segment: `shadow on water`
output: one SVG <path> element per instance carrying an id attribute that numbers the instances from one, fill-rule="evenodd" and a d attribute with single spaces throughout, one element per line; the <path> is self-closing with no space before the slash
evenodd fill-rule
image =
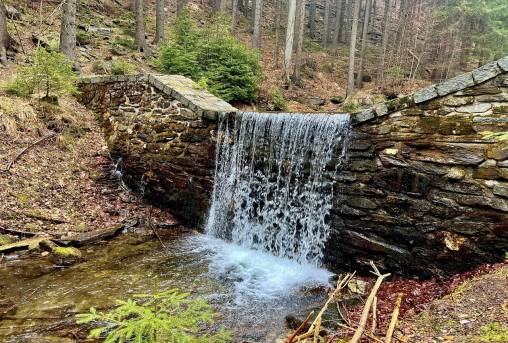
<path id="1" fill-rule="evenodd" d="M 5 299 L 15 306 L 8 316 L 0 320 L 0 342 L 73 342 L 78 336 L 82 338 L 84 329 L 74 326 L 74 314 L 87 311 L 90 306 L 102 309 L 112 306 L 115 299 L 124 299 L 136 293 L 149 292 L 152 288 L 152 277 L 158 275 L 161 288 L 177 288 L 204 298 L 220 313 L 219 322 L 232 331 L 237 341 L 273 342 L 284 330 L 284 318 L 288 313 L 302 312 L 314 307 L 322 302 L 324 296 L 302 291 L 303 287 L 312 287 L 327 284 L 330 275 L 327 271 L 237 246 L 207 236 L 186 234 L 166 242 L 166 249 L 157 241 L 143 241 L 131 236 L 125 236 L 103 245 L 91 246 L 85 253 L 86 262 L 67 268 L 59 268 L 42 258 L 5 260 L 0 270 L 0 300 Z"/>

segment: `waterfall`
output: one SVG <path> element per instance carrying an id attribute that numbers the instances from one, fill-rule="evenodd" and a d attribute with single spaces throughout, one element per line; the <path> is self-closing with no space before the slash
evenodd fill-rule
<path id="1" fill-rule="evenodd" d="M 323 250 L 329 234 L 329 227 L 326 220 L 332 205 L 334 175 L 346 159 L 349 138 L 350 124 L 348 115 L 267 113 L 255 113 L 245 112 L 234 118 L 221 118 L 217 133 L 216 160 L 214 186 L 206 229 L 207 234 L 230 241 L 241 246 L 268 252 L 274 255 L 318 266 L 323 256 Z"/>

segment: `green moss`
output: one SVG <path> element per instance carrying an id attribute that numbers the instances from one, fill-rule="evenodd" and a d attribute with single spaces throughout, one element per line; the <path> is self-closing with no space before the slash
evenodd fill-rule
<path id="1" fill-rule="evenodd" d="M 52 253 L 56 255 L 63 256 L 67 256 L 80 257 L 82 256 L 80 251 L 76 248 L 72 247 L 55 247 L 52 249 Z"/>
<path id="2" fill-rule="evenodd" d="M 4 245 L 12 243 L 12 241 L 10 237 L 5 235 L 0 235 L 0 245 Z"/>
<path id="3" fill-rule="evenodd" d="M 496 323 L 490 323 L 481 327 L 480 330 L 480 335 L 476 337 L 476 342 L 508 342 L 508 327 L 504 324 L 499 323 L 495 322 Z"/>

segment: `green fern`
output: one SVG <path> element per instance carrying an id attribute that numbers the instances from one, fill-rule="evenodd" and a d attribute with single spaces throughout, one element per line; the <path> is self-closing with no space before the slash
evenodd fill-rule
<path id="1" fill-rule="evenodd" d="M 230 334 L 222 328 L 215 332 L 210 328 L 213 323 L 214 314 L 210 306 L 204 301 L 200 299 L 189 299 L 189 293 L 181 293 L 176 289 L 171 289 L 159 292 L 158 288 L 157 279 L 155 279 L 153 294 L 136 294 L 133 298 L 126 301 L 116 300 L 118 306 L 108 312 L 100 312 L 92 307 L 88 313 L 77 315 L 77 324 L 84 324 L 92 323 L 100 326 L 90 331 L 89 338 L 97 339 L 103 337 L 105 343 L 199 343 L 223 343 L 232 341 Z"/>

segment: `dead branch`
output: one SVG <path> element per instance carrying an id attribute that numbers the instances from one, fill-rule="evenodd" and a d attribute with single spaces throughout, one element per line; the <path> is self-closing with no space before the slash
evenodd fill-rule
<path id="1" fill-rule="evenodd" d="M 375 334 L 377 323 L 377 296 L 375 296 L 373 301 L 372 308 L 372 317 L 371 330 L 372 334 Z"/>
<path id="2" fill-rule="evenodd" d="M 376 342 L 383 343 L 385 343 L 384 342 L 372 334 L 371 334 L 367 332 L 366 331 L 365 336 L 366 336 L 372 340 Z M 338 322 L 338 326 L 350 331 L 354 332 L 357 330 L 349 326 L 339 323 Z"/>
<path id="3" fill-rule="evenodd" d="M 321 320 L 322 316 L 327 309 L 329 305 L 341 292 L 344 287 L 346 287 L 350 280 L 354 277 L 355 273 L 351 274 L 347 274 L 344 278 L 340 278 L 337 282 L 337 285 L 335 289 L 330 295 L 326 302 L 317 315 L 307 332 L 307 333 L 297 336 L 295 340 L 300 341 L 308 338 L 313 337 L 314 342 L 318 342 L 317 341 L 321 327 Z"/>
<path id="4" fill-rule="evenodd" d="M 391 343 L 392 341 L 393 333 L 395 329 L 398 319 L 398 317 L 400 309 L 401 302 L 403 297 L 403 293 L 399 293 L 396 301 L 394 310 L 392 314 L 391 320 L 384 341 L 386 343 Z"/>
<path id="5" fill-rule="evenodd" d="M 52 133 L 42 138 L 23 149 L 7 166 L 5 169 L 0 170 L 2 172 L 9 172 L 11 168 L 22 156 L 24 154 L 31 148 L 32 148 L 51 138 L 55 137 L 58 133 Z"/>
<path id="6" fill-rule="evenodd" d="M 163 248 L 167 248 L 166 247 L 161 238 L 155 226 L 153 225 L 152 220 L 152 216 L 153 206 L 150 206 L 150 207 L 147 220 L 148 221 L 148 225 L 151 229 L 160 242 Z"/>
<path id="7" fill-rule="evenodd" d="M 311 311 L 304 321 L 302 322 L 288 339 L 286 343 L 292 343 L 294 339 L 297 335 L 305 326 L 311 318 L 314 313 L 314 311 Z"/>
<path id="8" fill-rule="evenodd" d="M 371 261 L 370 263 L 374 271 L 373 273 L 378 277 L 368 297 L 365 305 L 363 309 L 359 324 L 357 329 L 354 334 L 349 343 L 357 343 L 362 336 L 364 332 L 368 317 L 372 304 L 381 284 L 386 277 L 390 276 L 390 274 L 381 274 L 375 264 Z"/>

